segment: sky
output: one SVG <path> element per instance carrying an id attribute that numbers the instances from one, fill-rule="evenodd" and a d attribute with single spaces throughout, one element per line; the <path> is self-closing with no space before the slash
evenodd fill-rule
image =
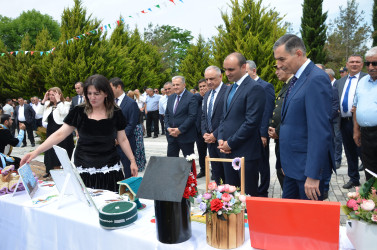
<path id="1" fill-rule="evenodd" d="M 175 4 L 168 0 L 83 0 L 83 5 L 87 12 L 98 19 L 103 21 L 103 25 L 116 22 L 120 15 L 124 16 L 127 23 L 133 28 L 137 26 L 141 32 L 149 23 L 161 25 L 169 25 L 176 26 L 191 31 L 196 39 L 200 33 L 207 38 L 217 35 L 216 27 L 223 23 L 221 17 L 221 11 L 226 11 L 230 12 L 229 6 L 231 0 L 181 0 L 173 0 Z M 0 0 L 0 15 L 15 18 L 25 11 L 35 9 L 39 11 L 43 14 L 47 14 L 51 16 L 60 23 L 61 15 L 65 8 L 74 6 L 74 0 L 57 0 L 53 1 L 49 0 Z M 283 20 L 292 23 L 293 32 L 299 34 L 302 12 L 302 6 L 303 0 L 263 0 L 263 5 L 270 8 L 274 8 L 282 16 L 286 15 Z M 327 22 L 329 23 L 339 15 L 339 6 L 346 6 L 348 0 L 323 0 L 323 11 L 328 11 L 328 17 Z M 364 10 L 364 18 L 371 24 L 373 1 L 369 0 L 356 0 L 359 4 L 359 11 Z M 149 13 L 141 14 L 142 9 Z M 160 10 L 154 6 L 160 4 Z M 126 18 L 130 15 L 134 16 L 134 18 Z M 151 7 L 152 13 L 147 9 Z"/>

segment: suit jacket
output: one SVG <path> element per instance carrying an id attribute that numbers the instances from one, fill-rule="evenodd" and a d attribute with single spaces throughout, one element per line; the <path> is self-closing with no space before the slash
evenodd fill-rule
<path id="1" fill-rule="evenodd" d="M 25 103 L 24 106 L 24 114 L 26 122 L 26 123 L 31 124 L 34 122 L 35 118 L 35 112 L 33 108 L 28 104 Z M 17 125 L 18 127 L 18 122 L 19 107 L 21 106 L 17 106 L 15 109 L 14 114 L 14 118 Z"/>
<path id="2" fill-rule="evenodd" d="M 190 92 L 185 89 L 183 94 L 180 100 L 175 113 L 173 112 L 174 108 L 174 103 L 177 95 L 175 93 L 169 96 L 166 108 L 165 115 L 165 129 L 170 128 L 178 128 L 181 133 L 177 138 L 171 136 L 167 132 L 167 138 L 168 142 L 172 142 L 176 139 L 182 143 L 188 143 L 195 142 L 197 137 L 196 124 L 198 104 L 197 98 Z"/>
<path id="3" fill-rule="evenodd" d="M 73 97 L 71 103 L 70 110 L 71 110 L 80 103 L 78 103 L 79 101 L 79 95 L 77 95 Z M 84 96 L 83 99 L 85 98 Z"/>
<path id="4" fill-rule="evenodd" d="M 127 124 L 125 128 L 125 132 L 126 134 L 133 152 L 135 152 L 136 148 L 136 141 L 134 133 L 136 126 L 139 122 L 140 111 L 136 102 L 132 99 L 126 95 L 125 95 L 122 101 L 119 106 L 122 111 L 123 116 L 126 118 Z"/>
<path id="5" fill-rule="evenodd" d="M 208 91 L 205 95 L 203 101 L 203 107 L 201 119 L 201 132 L 203 136 L 206 133 L 213 133 L 214 136 L 217 140 L 218 136 L 218 128 L 223 117 L 224 113 L 224 101 L 225 97 L 224 96 L 227 91 L 229 87 L 223 83 L 223 84 L 218 93 L 212 109 L 212 115 L 211 119 L 212 131 L 208 128 L 208 124 L 207 119 L 209 119 L 207 111 L 208 109 L 207 105 L 208 101 L 208 98 L 210 98 L 211 91 Z"/>
<path id="6" fill-rule="evenodd" d="M 341 96 L 342 98 L 343 91 L 346 81 L 348 77 L 348 76 L 349 75 L 345 76 L 335 81 L 334 86 L 336 86 L 338 90 L 339 99 L 339 103 L 341 100 Z M 360 75 L 358 80 L 359 82 L 361 78 L 367 75 L 369 75 L 363 72 L 360 72 Z"/>
<path id="7" fill-rule="evenodd" d="M 194 95 L 197 100 L 198 104 L 197 115 L 195 123 L 198 135 L 199 134 L 201 134 L 201 121 L 202 111 L 203 97 L 198 93 L 194 94 Z"/>
<path id="8" fill-rule="evenodd" d="M 284 84 L 278 94 L 275 101 L 275 106 L 270 124 L 271 127 L 275 128 L 275 131 L 278 136 L 279 136 L 280 132 L 281 114 L 284 99 L 285 97 L 287 89 L 288 91 L 289 84 L 285 83 Z"/>
<path id="9" fill-rule="evenodd" d="M 240 85 L 235 93 L 229 106 L 227 109 L 227 99 L 232 88 L 228 88 L 224 96 L 224 115 L 219 127 L 218 140 L 222 140 L 227 141 L 231 149 L 231 153 L 226 155 L 227 158 L 244 157 L 246 161 L 255 160 L 262 156 L 262 143 L 260 137 L 260 127 L 265 106 L 266 96 L 263 88 L 255 81 L 248 76 L 247 76 Z"/>
<path id="10" fill-rule="evenodd" d="M 332 136 L 332 126 L 331 122 L 332 118 L 332 90 L 330 80 L 327 74 L 322 70 L 315 66 L 314 62 L 310 62 L 305 69 L 284 101 L 282 112 L 282 119 L 280 129 L 280 156 L 281 162 L 285 175 L 294 179 L 304 181 L 308 177 L 315 179 L 322 179 L 325 168 L 331 168 L 335 169 L 334 152 Z"/>
<path id="11" fill-rule="evenodd" d="M 263 80 L 259 77 L 257 81 L 256 82 L 262 86 L 265 92 L 266 98 L 265 108 L 264 110 L 260 131 L 261 136 L 264 137 L 269 138 L 268 132 L 269 122 L 272 116 L 274 107 L 275 99 L 275 91 L 273 85 Z"/>

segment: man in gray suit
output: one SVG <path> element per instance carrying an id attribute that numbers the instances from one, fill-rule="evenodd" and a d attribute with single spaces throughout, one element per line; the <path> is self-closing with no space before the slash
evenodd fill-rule
<path id="1" fill-rule="evenodd" d="M 360 184 L 360 176 L 358 170 L 358 157 L 360 157 L 360 149 L 355 143 L 353 139 L 353 130 L 352 107 L 354 97 L 357 85 L 360 79 L 366 75 L 368 75 L 360 71 L 363 67 L 363 60 L 362 56 L 358 55 L 351 55 L 348 59 L 346 64 L 349 74 L 336 81 L 334 84 L 338 89 L 339 98 L 340 102 L 340 113 L 341 119 L 340 128 L 342 136 L 344 148 L 347 160 L 348 168 L 348 175 L 351 179 L 342 188 L 349 189 Z"/>

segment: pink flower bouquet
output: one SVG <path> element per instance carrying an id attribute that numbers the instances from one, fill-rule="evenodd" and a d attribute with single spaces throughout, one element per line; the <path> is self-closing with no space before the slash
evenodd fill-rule
<path id="1" fill-rule="evenodd" d="M 370 223 L 377 224 L 377 197 L 376 193 L 377 185 L 377 179 L 373 177 L 363 184 L 360 188 L 356 187 L 356 192 L 349 192 L 347 195 L 349 199 L 346 204 L 342 206 L 342 209 L 349 219 L 361 220 Z"/>

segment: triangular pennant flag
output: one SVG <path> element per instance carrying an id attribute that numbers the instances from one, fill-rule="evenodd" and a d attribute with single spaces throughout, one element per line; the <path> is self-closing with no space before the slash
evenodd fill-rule
<path id="1" fill-rule="evenodd" d="M 30 51 L 25 51 L 25 56 L 28 52 Z"/>
<path id="2" fill-rule="evenodd" d="M 124 19 L 122 17 L 121 21 L 124 22 Z"/>
<path id="3" fill-rule="evenodd" d="M 69 40 L 67 40 L 66 42 L 68 45 L 69 41 Z"/>
<path id="4" fill-rule="evenodd" d="M 130 16 L 128 17 L 132 18 L 134 17 Z"/>
<path id="5" fill-rule="evenodd" d="M 152 12 L 152 9 L 150 8 L 147 9 Z"/>
<path id="6" fill-rule="evenodd" d="M 104 26 L 106 31 L 107 31 L 107 25 Z"/>
<path id="7" fill-rule="evenodd" d="M 179 1 L 183 3 L 183 0 L 179 0 Z"/>
<path id="8" fill-rule="evenodd" d="M 140 12 L 144 14 L 149 13 L 143 10 Z"/>
<path id="9" fill-rule="evenodd" d="M 17 55 L 19 51 L 15 51 L 16 56 Z"/>
<path id="10" fill-rule="evenodd" d="M 44 52 L 48 55 L 50 52 L 48 51 Z"/>
<path id="11" fill-rule="evenodd" d="M 90 33 L 88 32 L 85 34 L 90 35 Z"/>
<path id="12" fill-rule="evenodd" d="M 1 56 L 4 56 L 5 54 L 6 53 L 1 53 Z"/>
<path id="13" fill-rule="evenodd" d="M 14 51 L 10 52 L 11 56 L 14 52 L 12 52 Z"/>
<path id="14" fill-rule="evenodd" d="M 41 50 L 40 55 L 43 55 L 43 51 L 42 52 Z"/>
<path id="15" fill-rule="evenodd" d="M 120 24 L 119 20 L 118 19 L 117 21 L 118 27 Z"/>
<path id="16" fill-rule="evenodd" d="M 155 5 L 155 7 L 160 8 L 160 5 Z"/>
<path id="17" fill-rule="evenodd" d="M 33 55 L 34 53 L 34 51 L 31 51 L 30 54 Z"/>
<path id="18" fill-rule="evenodd" d="M 175 4 L 174 0 L 168 0 L 171 2 L 174 4 Z"/>
<path id="19" fill-rule="evenodd" d="M 111 29 L 110 23 L 109 25 L 108 23 L 108 27 Z"/>

